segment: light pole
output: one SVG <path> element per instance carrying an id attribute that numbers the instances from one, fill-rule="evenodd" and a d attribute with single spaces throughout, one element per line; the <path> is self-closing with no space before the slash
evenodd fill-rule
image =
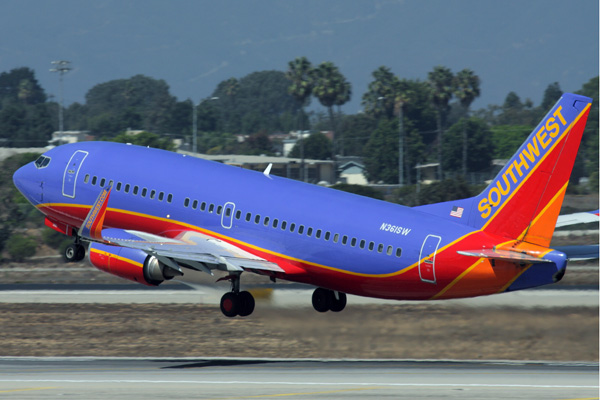
<path id="1" fill-rule="evenodd" d="M 398 117 L 399 127 L 399 185 L 401 188 L 404 184 L 404 165 L 403 167 L 404 159 L 404 143 L 403 114 L 403 108 L 404 102 L 400 100 L 399 105 L 399 113 Z"/>
<path id="2" fill-rule="evenodd" d="M 59 143 L 57 144 L 62 145 L 62 140 L 64 128 L 63 119 L 63 75 L 72 69 L 69 65 L 72 62 L 64 60 L 50 62 L 56 67 L 50 69 L 50 72 L 59 72 Z"/>
<path id="3" fill-rule="evenodd" d="M 197 109 L 203 102 L 208 101 L 218 100 L 220 98 L 218 97 L 212 97 L 208 99 L 204 99 L 199 102 L 197 106 L 195 104 L 193 107 L 193 142 L 192 147 L 193 153 L 197 153 Z"/>

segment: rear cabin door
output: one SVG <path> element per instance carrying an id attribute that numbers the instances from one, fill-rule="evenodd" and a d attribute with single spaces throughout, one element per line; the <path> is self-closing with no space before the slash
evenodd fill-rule
<path id="1" fill-rule="evenodd" d="M 81 150 L 77 150 L 71 157 L 65 169 L 63 179 L 63 183 L 62 194 L 66 197 L 75 198 L 76 183 L 80 168 L 83 162 L 89 153 Z"/>
<path id="2" fill-rule="evenodd" d="M 428 235 L 423 242 L 419 258 L 419 274 L 422 281 L 436 284 L 435 267 L 435 260 L 438 247 L 442 237 L 435 235 Z"/>
<path id="3" fill-rule="evenodd" d="M 233 217 L 235 209 L 235 204 L 231 202 L 226 202 L 228 203 L 225 203 L 223 212 L 221 218 L 221 223 L 222 227 L 226 229 L 230 229 L 232 227 L 233 223 Z"/>

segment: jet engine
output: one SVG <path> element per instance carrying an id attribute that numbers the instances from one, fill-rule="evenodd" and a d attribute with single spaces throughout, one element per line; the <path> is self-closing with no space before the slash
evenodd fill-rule
<path id="1" fill-rule="evenodd" d="M 134 249 L 97 243 L 91 243 L 89 249 L 89 254 L 90 262 L 97 268 L 108 273 L 149 286 L 158 286 L 165 280 L 169 280 L 182 273 L 163 264 L 155 257 L 147 254 L 141 250 Z"/>

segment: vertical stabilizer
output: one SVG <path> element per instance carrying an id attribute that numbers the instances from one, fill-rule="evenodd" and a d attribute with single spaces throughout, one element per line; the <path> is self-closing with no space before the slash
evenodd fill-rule
<path id="1" fill-rule="evenodd" d="M 591 98 L 565 93 L 534 130 L 503 169 L 481 194 L 472 199 L 468 224 L 493 234 L 545 246 L 549 246 L 585 126 L 591 103 Z"/>

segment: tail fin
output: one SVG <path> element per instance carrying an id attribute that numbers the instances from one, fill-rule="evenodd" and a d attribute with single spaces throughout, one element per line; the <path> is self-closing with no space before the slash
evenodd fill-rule
<path id="1" fill-rule="evenodd" d="M 482 193 L 472 199 L 468 224 L 476 228 L 505 237 L 544 246 L 549 246 L 588 116 L 592 100 L 586 97 L 565 93 L 530 135 L 502 170 Z"/>

